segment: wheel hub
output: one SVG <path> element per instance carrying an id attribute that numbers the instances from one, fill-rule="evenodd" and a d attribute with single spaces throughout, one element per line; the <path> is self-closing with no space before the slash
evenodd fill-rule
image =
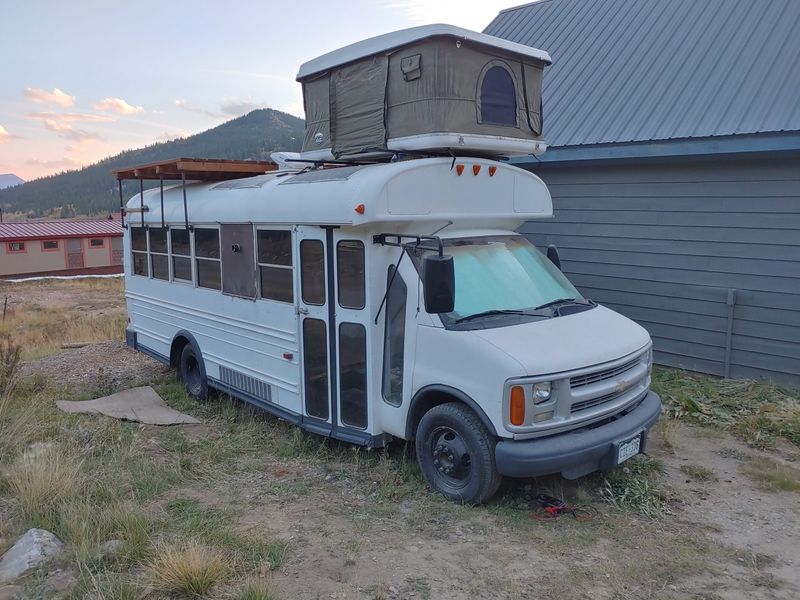
<path id="1" fill-rule="evenodd" d="M 471 459 L 465 441 L 456 431 L 448 427 L 442 427 L 434 431 L 432 447 L 433 464 L 439 474 L 455 483 L 462 483 L 468 478 L 471 468 Z"/>

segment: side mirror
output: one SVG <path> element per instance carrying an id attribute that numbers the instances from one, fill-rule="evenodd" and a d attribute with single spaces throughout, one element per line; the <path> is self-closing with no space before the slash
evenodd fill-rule
<path id="1" fill-rule="evenodd" d="M 452 256 L 427 255 L 423 258 L 422 274 L 425 310 L 429 313 L 446 313 L 454 310 L 455 290 L 454 262 Z"/>
<path id="2" fill-rule="evenodd" d="M 546 254 L 548 259 L 561 271 L 561 263 L 557 247 L 552 244 L 548 245 Z"/>

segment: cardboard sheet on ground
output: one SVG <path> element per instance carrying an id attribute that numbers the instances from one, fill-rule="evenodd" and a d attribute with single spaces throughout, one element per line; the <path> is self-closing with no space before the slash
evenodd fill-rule
<path id="1" fill-rule="evenodd" d="M 130 389 L 97 399 L 86 401 L 57 401 L 58 408 L 67 413 L 98 413 L 122 420 L 133 421 L 154 425 L 193 424 L 201 423 L 197 419 L 168 407 L 162 398 L 149 385 Z"/>

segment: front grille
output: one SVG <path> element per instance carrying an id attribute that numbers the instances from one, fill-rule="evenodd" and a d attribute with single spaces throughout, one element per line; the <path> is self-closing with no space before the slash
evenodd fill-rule
<path id="1" fill-rule="evenodd" d="M 624 392 L 615 392 L 598 397 L 578 402 L 573 404 L 570 410 L 572 414 L 609 402 L 611 402 L 623 396 L 627 392 L 623 391 Z"/>
<path id="2" fill-rule="evenodd" d="M 573 389 L 581 387 L 605 380 L 614 378 L 636 366 L 640 361 L 642 357 L 638 357 L 630 361 L 621 365 L 612 368 L 581 375 L 570 378 L 570 388 Z"/>

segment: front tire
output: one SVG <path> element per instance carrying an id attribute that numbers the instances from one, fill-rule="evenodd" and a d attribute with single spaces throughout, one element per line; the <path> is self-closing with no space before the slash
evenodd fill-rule
<path id="1" fill-rule="evenodd" d="M 416 454 L 421 469 L 432 488 L 455 502 L 477 505 L 486 501 L 497 491 L 502 478 L 497 472 L 494 453 L 496 442 L 472 410 L 462 404 L 454 402 L 435 406 L 422 417 L 416 432 Z"/>
<path id="2" fill-rule="evenodd" d="M 182 349 L 179 361 L 178 370 L 180 379 L 184 384 L 189 394 L 199 400 L 206 400 L 208 393 L 208 385 L 205 373 L 205 369 L 202 361 L 202 357 L 197 355 L 192 345 L 187 343 Z"/>

